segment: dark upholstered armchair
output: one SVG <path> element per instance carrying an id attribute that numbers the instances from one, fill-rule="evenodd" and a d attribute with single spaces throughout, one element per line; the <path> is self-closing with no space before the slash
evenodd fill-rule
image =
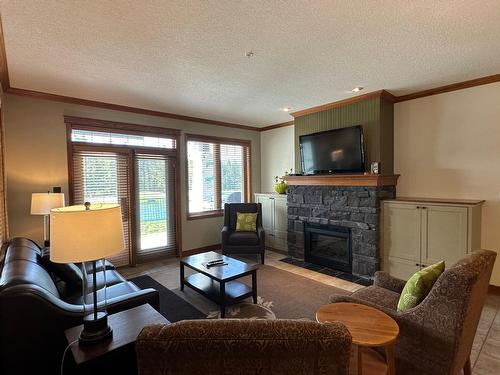
<path id="1" fill-rule="evenodd" d="M 400 334 L 396 342 L 396 370 L 398 375 L 425 375 L 429 374 L 456 375 L 461 374 L 463 369 L 465 375 L 471 375 L 470 353 L 488 288 L 496 253 L 488 250 L 480 250 L 462 259 L 441 275 L 426 298 L 416 307 L 400 313 L 396 311 L 399 298 L 406 282 L 382 272 L 376 272 L 374 285 L 355 292 L 349 296 L 334 295 L 330 297 L 331 302 L 353 302 L 373 306 L 393 317 L 400 327 Z"/>
<path id="2" fill-rule="evenodd" d="M 144 328 L 137 339 L 136 347 L 139 375 L 214 375 L 229 374 L 240 375 L 249 374 L 272 375 L 318 375 L 322 374 L 335 375 L 348 375 L 351 344 L 351 337 L 345 326 L 338 322 L 323 324 L 311 321 L 299 320 L 258 320 L 218 319 L 212 320 L 181 321 L 170 325 L 154 325 Z"/>
<path id="3" fill-rule="evenodd" d="M 260 254 L 262 264 L 264 264 L 265 248 L 265 232 L 262 226 L 262 208 L 260 203 L 235 203 L 227 204 L 224 205 L 224 226 L 221 233 L 222 237 L 221 241 L 222 247 L 222 252 L 224 255 L 237 254 Z M 257 232 L 236 232 L 237 212 L 244 213 L 258 213 L 257 218 Z"/>

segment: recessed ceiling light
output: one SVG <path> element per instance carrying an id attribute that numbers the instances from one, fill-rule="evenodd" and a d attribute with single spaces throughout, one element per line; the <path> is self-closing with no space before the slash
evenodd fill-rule
<path id="1" fill-rule="evenodd" d="M 254 56 L 255 54 L 251 49 L 249 52 L 248 50 L 245 54 L 247 58 L 250 58 Z"/>
<path id="2" fill-rule="evenodd" d="M 292 109 L 289 107 L 284 107 L 282 110 L 285 112 L 288 112 Z"/>
<path id="3" fill-rule="evenodd" d="M 351 91 L 356 93 L 361 91 L 362 89 L 363 91 L 363 87 L 357 86 L 359 87 L 354 87 Z"/>

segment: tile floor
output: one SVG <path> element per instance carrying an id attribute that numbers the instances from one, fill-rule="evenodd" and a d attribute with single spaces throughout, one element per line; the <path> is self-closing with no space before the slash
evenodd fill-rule
<path id="1" fill-rule="evenodd" d="M 496 375 L 500 374 L 500 296 L 489 294 L 483 310 L 475 338 L 471 355 L 471 359 L 474 375 Z M 170 258 L 159 261 L 156 261 L 134 267 L 124 267 L 119 270 L 125 277 L 129 278 L 141 275 L 149 275 L 169 289 L 175 289 L 179 288 L 179 266 L 177 258 Z M 276 252 L 266 251 L 266 264 L 290 272 L 306 277 L 319 282 L 353 292 L 362 288 L 363 286 L 344 280 L 290 264 L 281 261 L 285 256 Z"/>

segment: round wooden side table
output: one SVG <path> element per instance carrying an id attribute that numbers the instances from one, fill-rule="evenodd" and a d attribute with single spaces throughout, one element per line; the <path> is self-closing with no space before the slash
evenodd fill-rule
<path id="1" fill-rule="evenodd" d="M 337 321 L 344 324 L 352 336 L 352 342 L 357 348 L 357 374 L 361 375 L 363 366 L 362 359 L 362 352 L 366 350 L 365 348 L 381 347 L 385 347 L 388 375 L 395 375 L 395 352 L 394 345 L 399 333 L 399 326 L 391 317 L 377 309 L 361 304 L 340 302 L 326 305 L 319 308 L 316 313 L 316 320 L 321 323 Z M 374 353 L 370 352 L 369 358 L 373 360 Z"/>

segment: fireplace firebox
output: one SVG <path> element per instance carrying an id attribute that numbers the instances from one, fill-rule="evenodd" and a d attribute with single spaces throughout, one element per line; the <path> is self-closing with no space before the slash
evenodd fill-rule
<path id="1" fill-rule="evenodd" d="M 352 274 L 351 229 L 340 226 L 319 224 L 304 222 L 304 257 L 305 261 L 316 264 L 321 265 Z"/>

